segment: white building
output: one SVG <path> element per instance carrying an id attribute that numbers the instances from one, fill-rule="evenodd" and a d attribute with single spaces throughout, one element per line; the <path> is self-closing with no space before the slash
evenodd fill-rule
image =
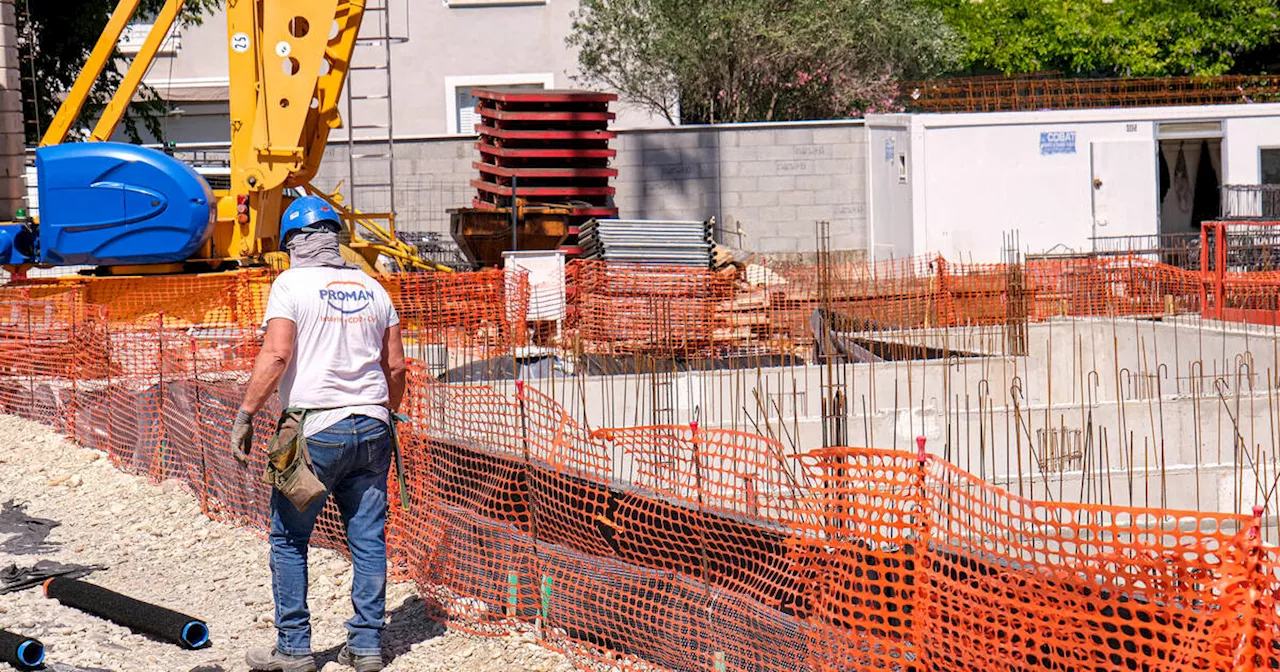
<path id="1" fill-rule="evenodd" d="M 867 120 L 869 253 L 878 259 L 937 253 L 954 260 L 999 261 L 1007 234 L 1016 232 L 1021 252 L 1088 251 L 1097 237 L 1196 232 L 1199 216 L 1217 217 L 1219 185 L 1280 183 L 1280 104 L 1233 105 L 993 113 L 870 115 Z"/>

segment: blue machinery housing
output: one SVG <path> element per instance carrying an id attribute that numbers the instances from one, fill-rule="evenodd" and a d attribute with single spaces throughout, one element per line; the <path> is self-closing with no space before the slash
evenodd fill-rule
<path id="1" fill-rule="evenodd" d="M 72 265 L 108 266 L 183 262 L 196 253 L 211 236 L 214 224 L 214 197 L 206 182 L 190 167 L 161 152 L 129 144 L 103 142 L 66 144 L 40 148 L 36 154 L 40 216 L 38 226 L 0 225 L 0 265 L 34 264 L 55 266 Z"/>

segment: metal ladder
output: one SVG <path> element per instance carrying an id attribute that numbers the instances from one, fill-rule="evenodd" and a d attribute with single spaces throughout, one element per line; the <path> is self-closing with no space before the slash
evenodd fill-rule
<path id="1" fill-rule="evenodd" d="M 368 0 L 364 7 L 365 16 L 351 61 L 347 100 L 347 138 L 348 158 L 347 205 L 369 213 L 386 214 L 393 232 L 395 207 L 395 162 L 392 84 L 392 44 L 406 42 L 408 37 L 391 35 L 390 0 Z M 357 142 L 358 136 L 368 137 L 365 141 Z M 406 32 L 408 18 L 406 9 Z"/>

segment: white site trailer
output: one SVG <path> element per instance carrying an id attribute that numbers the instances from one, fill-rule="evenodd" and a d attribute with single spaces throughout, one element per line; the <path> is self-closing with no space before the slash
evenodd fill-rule
<path id="1" fill-rule="evenodd" d="M 1226 105 L 983 113 L 867 115 L 869 253 L 875 260 L 939 253 L 950 260 L 1000 261 L 1010 233 L 1016 232 L 1020 252 L 1089 251 L 1096 237 L 1198 232 L 1198 222 L 1216 217 L 1222 185 L 1280 184 L 1280 104 Z"/>

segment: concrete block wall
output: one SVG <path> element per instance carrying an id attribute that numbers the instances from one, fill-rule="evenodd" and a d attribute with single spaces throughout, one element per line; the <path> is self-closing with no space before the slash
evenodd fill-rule
<path id="1" fill-rule="evenodd" d="M 866 135 L 861 121 L 838 121 L 664 128 L 622 132 L 613 144 L 619 153 L 613 164 L 619 169 L 616 202 L 624 219 L 717 219 L 720 241 L 777 258 L 810 255 L 816 248 L 816 222 L 831 222 L 831 249 L 864 252 L 867 246 Z M 402 230 L 448 232 L 447 208 L 468 206 L 474 191 L 468 184 L 477 174 L 471 163 L 478 159 L 473 138 L 452 136 L 398 141 L 396 145 L 396 206 Z M 329 147 L 316 184 L 329 189 L 348 176 L 347 145 L 337 142 Z M 371 211 L 388 207 L 387 194 L 361 193 L 356 200 L 357 207 Z"/>
<path id="2" fill-rule="evenodd" d="M 866 159 L 865 130 L 860 122 L 823 123 L 743 125 L 675 128 L 622 133 L 617 142 L 617 204 L 623 218 L 650 219 L 701 219 L 716 216 L 721 242 L 776 256 L 812 252 L 816 247 L 815 226 L 818 221 L 830 221 L 832 249 L 866 250 L 867 236 L 865 167 Z"/>

